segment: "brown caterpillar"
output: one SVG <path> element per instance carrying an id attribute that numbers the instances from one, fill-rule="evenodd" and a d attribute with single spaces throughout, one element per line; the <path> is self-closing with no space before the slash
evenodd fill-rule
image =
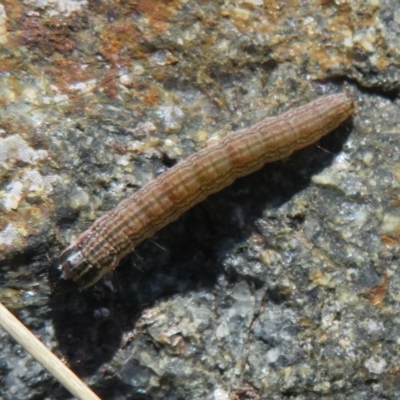
<path id="1" fill-rule="evenodd" d="M 71 280 L 82 289 L 94 284 L 109 271 L 114 269 L 123 257 L 132 251 L 135 246 L 178 217 L 184 212 L 211 194 L 220 190 L 232 183 L 236 178 L 249 174 L 261 168 L 265 163 L 275 161 L 287 157 L 295 151 L 313 143 L 336 128 L 355 112 L 353 100 L 344 93 L 321 97 L 306 105 L 288 111 L 276 117 L 267 118 L 252 126 L 242 129 L 199 151 L 162 174 L 98 219 L 71 244 L 61 255 L 50 271 L 50 280 L 56 284 L 65 280 Z"/>

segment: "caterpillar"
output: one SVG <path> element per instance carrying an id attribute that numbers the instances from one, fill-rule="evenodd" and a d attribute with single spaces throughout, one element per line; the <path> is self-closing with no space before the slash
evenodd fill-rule
<path id="1" fill-rule="evenodd" d="M 286 158 L 295 151 L 313 143 L 336 128 L 355 112 L 353 99 L 343 92 L 321 97 L 303 106 L 292 109 L 278 116 L 267 118 L 247 128 L 236 131 L 217 142 L 193 154 L 167 171 L 99 218 L 68 247 L 61 254 L 59 258 L 50 269 L 50 280 L 55 287 L 63 281 L 72 281 L 78 288 L 83 289 L 95 284 L 101 277 L 118 266 L 121 259 L 129 253 L 141 242 L 177 218 L 184 212 L 210 195 L 228 186 L 236 179 L 259 169 L 266 163 Z"/>

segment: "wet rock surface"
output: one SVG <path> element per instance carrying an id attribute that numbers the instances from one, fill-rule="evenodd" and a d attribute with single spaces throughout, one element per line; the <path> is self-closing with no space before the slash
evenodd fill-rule
<path id="1" fill-rule="evenodd" d="M 400 219 L 399 78 L 399 20 L 395 1 L 341 1 L 300 3 L 296 1 L 145 1 L 119 3 L 82 1 L 3 3 L 0 9 L 0 301 L 13 312 L 104 399 L 207 399 L 211 400 L 349 398 L 359 399 L 398 398 L 400 279 L 398 271 Z M 188 155 L 229 132 L 311 100 L 320 95 L 347 90 L 356 101 L 356 116 L 335 132 L 286 160 L 268 165 L 206 200 L 135 249 L 108 278 L 91 289 L 52 296 L 46 272 L 61 250 L 101 214 Z M 0 329 L 0 399 L 70 398 L 67 392 Z"/>

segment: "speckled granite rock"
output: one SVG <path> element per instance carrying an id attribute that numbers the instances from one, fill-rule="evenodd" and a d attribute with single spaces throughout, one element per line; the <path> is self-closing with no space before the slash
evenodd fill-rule
<path id="1" fill-rule="evenodd" d="M 234 1 L 140 0 L 123 2 L 91 1 L 3 2 L 0 8 L 0 299 L 104 399 L 231 400 L 260 399 L 399 399 L 398 377 L 400 333 L 400 279 L 398 269 L 400 230 L 399 59 L 399 13 L 396 1 Z M 228 132 L 325 94 L 345 89 L 356 99 L 357 111 L 355 119 L 321 141 L 283 161 L 268 166 L 205 201 L 136 249 L 108 280 L 84 292 L 52 297 L 47 281 L 47 269 L 59 252 L 97 217 L 181 159 Z M 0 399 L 66 399 L 70 396 L 5 333 L 0 331 Z"/>

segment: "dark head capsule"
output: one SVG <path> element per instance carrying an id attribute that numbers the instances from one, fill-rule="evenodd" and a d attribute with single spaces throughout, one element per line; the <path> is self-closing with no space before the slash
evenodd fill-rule
<path id="1" fill-rule="evenodd" d="M 49 282 L 55 292 L 64 292 L 72 290 L 80 286 L 80 284 L 76 281 L 79 276 L 77 272 L 81 270 L 85 270 L 87 266 L 83 265 L 87 263 L 81 255 L 80 250 L 75 248 L 68 248 L 63 252 L 55 263 L 49 268 Z"/>

